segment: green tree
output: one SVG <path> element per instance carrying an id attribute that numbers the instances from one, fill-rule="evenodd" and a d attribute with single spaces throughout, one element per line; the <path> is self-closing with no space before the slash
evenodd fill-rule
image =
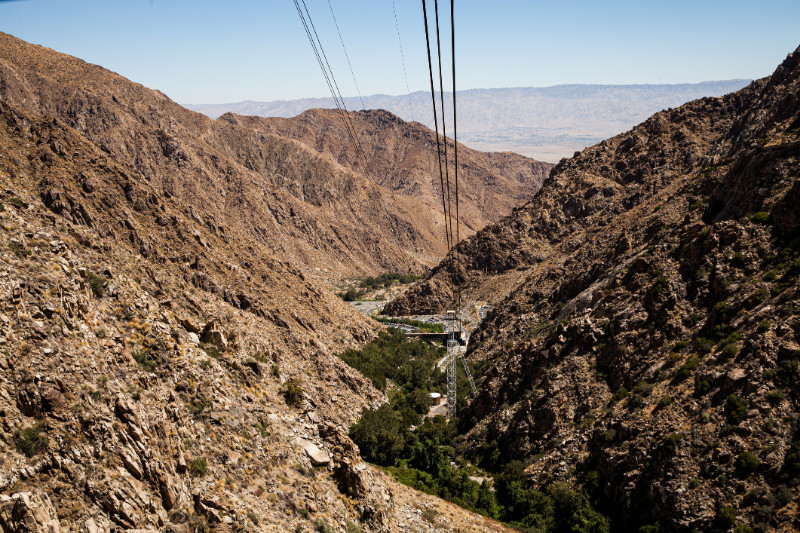
<path id="1" fill-rule="evenodd" d="M 366 409 L 357 423 L 352 426 L 349 432 L 350 438 L 358 445 L 362 455 L 366 460 L 385 466 L 392 466 L 405 448 L 405 435 L 407 431 L 397 413 L 390 404 L 385 404 L 374 410 Z"/>

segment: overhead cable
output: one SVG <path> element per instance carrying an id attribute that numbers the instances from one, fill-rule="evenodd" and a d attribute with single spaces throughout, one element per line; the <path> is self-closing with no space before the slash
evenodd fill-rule
<path id="1" fill-rule="evenodd" d="M 344 43 L 340 29 L 332 7 L 331 0 L 328 0 L 328 3 L 339 38 L 350 70 L 352 78 L 354 82 L 361 105 L 362 110 L 365 110 L 365 106 L 363 100 L 353 69 L 346 47 Z"/>
<path id="2" fill-rule="evenodd" d="M 448 216 L 447 203 L 445 198 L 446 192 L 442 167 L 441 154 L 441 146 L 439 137 L 438 120 L 438 115 L 435 96 L 435 90 L 432 61 L 430 47 L 429 29 L 426 4 L 426 0 L 422 0 L 423 13 L 425 30 L 427 59 L 428 59 L 429 73 L 432 101 L 437 151 L 437 158 L 439 169 L 440 184 L 442 193 L 442 203 L 445 219 L 445 229 L 447 249 L 449 253 L 451 246 L 451 241 L 450 234 L 447 222 Z"/>
<path id="3" fill-rule="evenodd" d="M 412 102 L 410 96 L 410 91 L 408 82 L 408 78 L 406 68 L 404 57 L 402 41 L 399 28 L 399 24 L 397 14 L 395 3 L 395 0 L 392 0 L 392 4 L 398 40 L 400 49 L 401 59 L 404 75 L 405 83 L 407 91 L 407 97 L 411 113 L 412 121 L 415 121 L 414 111 Z"/>

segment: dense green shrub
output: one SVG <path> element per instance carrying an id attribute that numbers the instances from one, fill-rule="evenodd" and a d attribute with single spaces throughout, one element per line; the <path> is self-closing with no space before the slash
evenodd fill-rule
<path id="1" fill-rule="evenodd" d="M 739 454 L 736 459 L 736 466 L 744 475 L 749 475 L 756 471 L 761 465 L 760 461 L 756 455 L 748 451 L 744 451 Z"/>
<path id="2" fill-rule="evenodd" d="M 656 409 L 662 409 L 668 406 L 673 403 L 674 400 L 673 400 L 672 396 L 667 395 L 663 395 L 660 399 L 656 406 Z"/>
<path id="3" fill-rule="evenodd" d="M 87 281 L 93 295 L 97 298 L 102 298 L 103 296 L 109 280 L 105 277 L 101 275 L 98 275 L 88 270 L 87 275 Z"/>
<path id="4" fill-rule="evenodd" d="M 189 468 L 191 473 L 196 476 L 202 477 L 206 475 L 208 471 L 208 464 L 206 459 L 202 457 L 195 457 L 189 464 Z"/>
<path id="5" fill-rule="evenodd" d="M 301 385 L 294 380 L 290 380 L 285 383 L 285 387 L 283 393 L 286 404 L 293 407 L 301 407 L 304 396 L 304 392 Z"/>
<path id="6" fill-rule="evenodd" d="M 786 397 L 785 393 L 780 389 L 774 389 L 767 394 L 767 399 L 771 404 L 776 405 L 781 403 Z"/>
<path id="7" fill-rule="evenodd" d="M 686 349 L 689 345 L 688 341 L 683 340 L 677 342 L 673 345 L 672 350 L 673 351 L 677 353 L 681 352 Z"/>
<path id="8" fill-rule="evenodd" d="M 339 294 L 339 295 L 344 301 L 349 302 L 356 301 L 360 299 L 364 296 L 365 292 L 362 290 L 360 291 L 352 287 L 346 291 Z"/>
<path id="9" fill-rule="evenodd" d="M 150 356 L 149 349 L 145 347 L 132 350 L 131 355 L 142 370 L 149 372 L 154 372 L 158 365 L 158 362 Z"/>
<path id="10" fill-rule="evenodd" d="M 701 396 L 706 394 L 710 391 L 711 387 L 711 383 L 705 379 L 695 378 L 695 384 L 694 391 L 696 396 Z"/>
<path id="11" fill-rule="evenodd" d="M 721 527 L 725 529 L 729 529 L 735 524 L 738 513 L 736 509 L 732 507 L 727 506 L 723 506 L 718 509 L 716 515 L 716 521 Z"/>
<path id="12" fill-rule="evenodd" d="M 729 425 L 739 425 L 747 416 L 748 402 L 743 398 L 735 394 L 731 394 L 727 399 L 725 405 L 725 410 Z"/>
<path id="13" fill-rule="evenodd" d="M 787 452 L 785 458 L 785 468 L 790 475 L 794 477 L 800 477 L 800 441 L 794 441 Z"/>
<path id="14" fill-rule="evenodd" d="M 652 392 L 654 385 L 643 381 L 638 383 L 633 389 L 632 392 L 633 394 L 637 394 L 644 397 L 648 397 Z"/>
<path id="15" fill-rule="evenodd" d="M 699 353 L 704 354 L 710 353 L 712 351 L 715 344 L 712 340 L 702 337 L 697 337 L 694 341 L 695 348 Z"/>
<path id="16" fill-rule="evenodd" d="M 31 457 L 46 450 L 49 446 L 49 439 L 44 433 L 44 425 L 41 421 L 37 421 L 33 426 L 28 428 L 16 431 L 14 441 L 18 451 L 28 457 Z"/>
<path id="17" fill-rule="evenodd" d="M 680 366 L 676 372 L 676 377 L 681 380 L 686 379 L 690 376 L 693 371 L 698 367 L 700 360 L 696 357 L 689 357 L 684 363 L 684 364 Z"/>
<path id="18" fill-rule="evenodd" d="M 677 433 L 673 433 L 668 435 L 664 439 L 663 444 L 663 448 L 668 455 L 672 455 L 676 452 L 678 445 L 682 438 L 682 435 Z"/>
<path id="19" fill-rule="evenodd" d="M 409 341 L 403 332 L 396 329 L 392 328 L 379 333 L 379 336 L 360 350 L 349 350 L 339 355 L 343 361 L 369 378 L 378 389 L 385 390 L 387 378 L 410 391 L 417 389 L 428 390 L 432 385 L 433 368 L 437 361 L 444 356 L 444 349 L 436 348 L 425 342 L 417 340 Z"/>
<path id="20" fill-rule="evenodd" d="M 622 385 L 612 396 L 610 399 L 610 403 L 613 404 L 618 402 L 622 400 L 628 396 L 629 391 Z"/>

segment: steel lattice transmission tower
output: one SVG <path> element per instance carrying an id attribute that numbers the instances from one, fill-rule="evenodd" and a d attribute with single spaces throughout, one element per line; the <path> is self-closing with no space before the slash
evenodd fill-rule
<path id="1" fill-rule="evenodd" d="M 457 401 L 457 367 L 458 359 L 460 359 L 474 395 L 477 395 L 477 391 L 466 361 L 460 352 L 460 345 L 459 340 L 462 334 L 461 322 L 454 310 L 447 310 L 445 319 L 447 338 L 447 409 L 448 417 L 452 419 L 456 417 L 457 411 L 456 405 Z"/>

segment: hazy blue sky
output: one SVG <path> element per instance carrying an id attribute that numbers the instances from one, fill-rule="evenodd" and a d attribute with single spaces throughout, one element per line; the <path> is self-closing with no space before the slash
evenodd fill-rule
<path id="1" fill-rule="evenodd" d="M 458 89 L 523 86 L 544 86 L 566 83 L 676 83 L 738 78 L 754 79 L 770 74 L 781 60 L 800 44 L 800 0 L 666 0 L 596 0 L 520 1 L 456 0 Z M 292 0 L 234 0 L 223 2 L 196 0 L 0 0 L 0 30 L 106 67 L 148 87 L 159 89 L 180 103 L 213 103 L 317 97 L 329 94 L 298 17 Z M 331 0 L 362 94 L 402 94 L 406 92 L 391 0 Z M 421 1 L 395 0 L 411 91 L 428 89 Z M 357 95 L 326 0 L 305 0 L 345 97 Z M 441 16 L 449 22 L 448 1 L 440 1 Z"/>

